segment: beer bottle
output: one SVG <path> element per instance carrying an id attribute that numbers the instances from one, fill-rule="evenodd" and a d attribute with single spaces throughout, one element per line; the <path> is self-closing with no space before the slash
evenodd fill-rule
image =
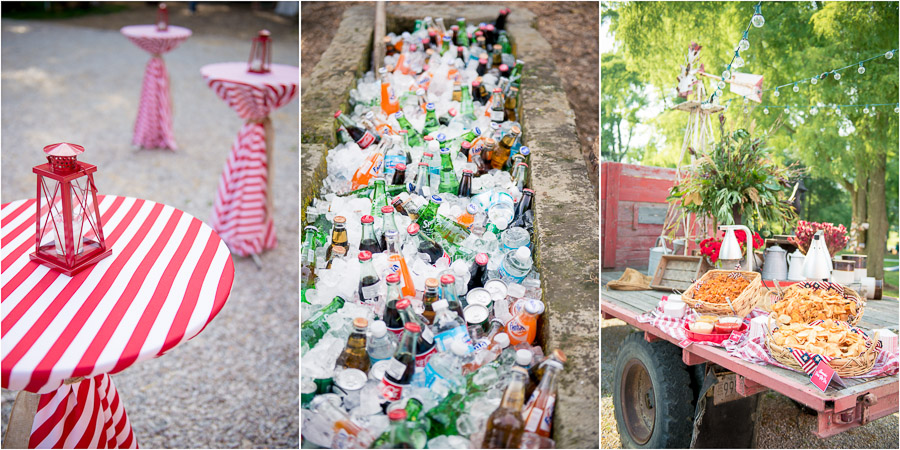
<path id="1" fill-rule="evenodd" d="M 489 116 L 492 122 L 500 124 L 505 121 L 504 102 L 502 92 L 500 88 L 495 88 L 493 91 L 490 102 L 490 109 L 486 111 L 485 116 Z"/>
<path id="2" fill-rule="evenodd" d="M 326 334 L 330 327 L 327 321 L 327 317 L 343 307 L 346 301 L 337 295 L 329 304 L 315 313 L 308 319 L 301 324 L 301 337 L 302 341 L 308 344 L 310 348 L 314 347 L 319 340 Z"/>
<path id="3" fill-rule="evenodd" d="M 525 227 L 526 223 L 525 217 L 527 212 L 531 209 L 534 195 L 534 191 L 529 188 L 524 188 L 522 197 L 516 205 L 514 217 L 509 227 Z"/>
<path id="4" fill-rule="evenodd" d="M 413 128 L 409 121 L 405 117 L 402 111 L 399 111 L 394 114 L 395 118 L 404 130 L 408 131 L 408 142 L 410 147 L 417 147 L 425 144 L 420 133 Z"/>
<path id="5" fill-rule="evenodd" d="M 341 110 L 338 110 L 334 115 L 338 122 L 343 126 L 350 136 L 357 144 L 362 149 L 364 149 L 376 141 L 375 135 L 364 129 L 358 125 L 349 117 L 343 114 Z"/>
<path id="6" fill-rule="evenodd" d="M 394 171 L 392 176 L 391 185 L 401 185 L 405 184 L 406 172 L 406 163 L 399 163 L 394 167 Z"/>
<path id="7" fill-rule="evenodd" d="M 506 119 L 510 121 L 517 121 L 518 87 L 510 87 L 509 92 L 506 98 L 504 109 L 506 115 Z"/>
<path id="8" fill-rule="evenodd" d="M 427 278 L 425 281 L 425 289 L 423 299 L 424 310 L 423 315 L 428 325 L 432 325 L 436 314 L 434 310 L 433 304 L 439 300 L 439 281 L 434 278 Z"/>
<path id="9" fill-rule="evenodd" d="M 442 257 L 446 257 L 449 261 L 449 256 L 447 256 L 442 246 L 425 234 L 420 232 L 420 225 L 413 223 L 408 226 L 407 231 L 413 242 L 417 242 L 417 253 L 426 253 L 429 257 L 428 263 L 433 265 Z"/>
<path id="10" fill-rule="evenodd" d="M 513 126 L 501 140 L 496 151 L 492 153 L 491 164 L 492 168 L 501 170 L 509 157 L 511 149 L 515 144 L 521 132 L 518 126 Z"/>
<path id="11" fill-rule="evenodd" d="M 352 321 L 353 329 L 343 350 L 336 362 L 336 366 L 345 369 L 357 369 L 368 373 L 370 363 L 366 348 L 366 329 L 369 323 L 365 318 L 357 317 Z"/>
<path id="12" fill-rule="evenodd" d="M 495 21 L 495 26 L 497 30 L 504 30 L 506 22 L 507 17 L 511 10 L 507 8 L 502 8 L 499 13 L 498 17 Z"/>
<path id="13" fill-rule="evenodd" d="M 421 332 L 416 338 L 415 359 L 415 368 L 424 368 L 430 358 L 437 350 L 433 333 L 425 323 L 413 310 L 409 298 L 403 298 L 397 304 L 398 311 L 406 324 L 413 323 L 418 326 Z"/>
<path id="14" fill-rule="evenodd" d="M 456 193 L 458 197 L 467 197 L 471 196 L 471 187 L 473 174 L 472 170 L 468 169 L 464 169 L 462 172 L 462 179 L 459 184 L 458 189 Z M 467 143 L 469 142 L 464 142 L 464 148 Z"/>
<path id="15" fill-rule="evenodd" d="M 475 258 L 475 273 L 470 279 L 467 287 L 467 291 L 484 286 L 484 280 L 486 277 L 487 272 L 488 256 L 486 253 L 478 253 Z"/>
<path id="16" fill-rule="evenodd" d="M 399 234 L 395 228 L 394 230 L 387 230 L 384 234 L 386 242 L 386 251 L 388 255 L 388 259 L 392 270 L 400 275 L 402 283 L 401 293 L 405 296 L 415 297 L 416 293 L 414 284 L 406 262 L 401 252 L 401 247 L 399 239 Z"/>
<path id="17" fill-rule="evenodd" d="M 515 183 L 517 188 L 521 191 L 524 187 L 526 180 L 528 166 L 523 162 L 519 162 L 521 163 L 517 163 L 513 170 L 512 177 Z"/>
<path id="18" fill-rule="evenodd" d="M 430 134 L 438 129 L 440 125 L 436 116 L 435 111 L 435 107 L 434 103 L 427 103 L 426 108 L 426 117 L 424 126 L 423 130 L 423 134 Z"/>
<path id="19" fill-rule="evenodd" d="M 385 399 L 391 401 L 399 400 L 401 398 L 403 389 L 410 384 L 413 377 L 416 366 L 415 361 L 415 350 L 416 341 L 421 331 L 420 327 L 417 323 L 409 322 L 404 325 L 404 331 L 401 337 L 399 345 L 390 361 L 382 379 L 382 394 Z"/>
<path id="20" fill-rule="evenodd" d="M 454 81 L 453 86 L 452 101 L 454 101 L 461 102 L 462 98 L 461 83 L 458 81 Z"/>
<path id="21" fill-rule="evenodd" d="M 503 50 L 501 44 L 494 43 L 492 49 L 493 47 L 492 62 L 492 67 L 499 67 L 502 63 L 502 56 Z"/>
<path id="22" fill-rule="evenodd" d="M 396 304 L 402 299 L 402 294 L 400 288 L 400 276 L 396 273 L 391 273 L 386 276 L 387 289 L 387 293 L 384 311 L 382 319 L 386 323 L 387 330 L 398 336 L 402 333 L 404 323 Z"/>
<path id="23" fill-rule="evenodd" d="M 544 375 L 535 391 L 531 395 L 527 404 L 523 412 L 525 422 L 524 431 L 531 432 L 549 438 L 552 426 L 552 417 L 557 393 L 558 375 L 563 369 L 563 365 L 557 361 L 551 360 L 544 364 Z"/>
<path id="24" fill-rule="evenodd" d="M 378 240 L 375 235 L 374 230 L 374 217 L 370 215 L 365 215 L 361 217 L 362 231 L 362 236 L 360 241 L 359 248 L 362 252 L 364 250 L 372 253 L 379 253 L 384 250 L 380 245 Z"/>
<path id="25" fill-rule="evenodd" d="M 449 309 L 457 314 L 460 318 L 464 317 L 462 305 L 456 292 L 455 283 L 455 277 L 449 273 L 441 276 L 440 280 L 441 284 L 441 288 L 440 295 L 441 299 L 447 301 Z"/>
<path id="26" fill-rule="evenodd" d="M 343 250 L 341 257 L 346 254 L 349 249 L 349 245 L 347 232 L 345 224 L 346 222 L 346 218 L 342 216 L 335 216 L 333 223 L 334 223 L 331 236 L 331 243 L 326 252 L 326 260 L 330 261 L 333 257 L 334 249 L 340 246 Z"/>
<path id="27" fill-rule="evenodd" d="M 358 292 L 360 303 L 368 305 L 374 305 L 378 299 L 378 288 L 377 284 L 380 280 L 371 261 L 372 253 L 362 249 L 357 256 L 361 264 Z"/>
<path id="28" fill-rule="evenodd" d="M 459 188 L 459 182 L 456 177 L 454 168 L 452 162 L 449 148 L 441 148 L 440 152 L 441 158 L 440 181 L 438 192 L 443 193 L 457 193 Z"/>
<path id="29" fill-rule="evenodd" d="M 524 422 L 521 412 L 524 402 L 524 385 L 528 372 L 520 367 L 514 367 L 510 373 L 511 379 L 504 393 L 500 405 L 489 417 L 487 421 L 484 439 L 482 448 L 493 449 L 513 449 L 519 447 L 524 426 Z"/>

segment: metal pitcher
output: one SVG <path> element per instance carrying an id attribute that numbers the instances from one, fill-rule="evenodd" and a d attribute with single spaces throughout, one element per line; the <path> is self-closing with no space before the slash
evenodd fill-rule
<path id="1" fill-rule="evenodd" d="M 766 249 L 762 274 L 762 279 L 767 280 L 786 280 L 788 275 L 788 269 L 786 257 L 786 251 L 776 244 L 771 247 Z"/>
<path id="2" fill-rule="evenodd" d="M 803 268 L 805 260 L 805 255 L 798 249 L 791 253 L 790 256 L 788 278 L 789 281 L 801 281 L 805 280 L 803 273 Z"/>
<path id="3" fill-rule="evenodd" d="M 654 245 L 657 245 L 661 239 L 663 240 L 662 245 L 651 248 L 649 258 L 648 269 L 647 273 L 652 277 L 654 276 L 657 268 L 661 259 L 662 255 L 671 254 L 672 250 L 668 249 L 665 244 L 665 239 L 663 236 L 659 236 L 656 241 Z"/>

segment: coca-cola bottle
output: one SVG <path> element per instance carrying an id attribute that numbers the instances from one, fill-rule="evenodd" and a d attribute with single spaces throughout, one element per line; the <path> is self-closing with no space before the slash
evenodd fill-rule
<path id="1" fill-rule="evenodd" d="M 467 292 L 479 287 L 483 287 L 487 272 L 487 267 L 489 259 L 487 253 L 478 253 L 475 258 L 475 272 L 470 279 L 467 288 Z"/>
<path id="2" fill-rule="evenodd" d="M 406 173 L 406 163 L 398 163 L 394 168 L 394 172 L 391 181 L 391 185 L 401 185 L 405 183 Z"/>
<path id="3" fill-rule="evenodd" d="M 420 328 L 421 332 L 416 341 L 415 364 L 417 368 L 424 368 L 430 358 L 437 350 L 432 330 L 426 325 L 424 319 L 421 319 L 413 310 L 409 298 L 403 298 L 397 304 L 398 310 L 405 323 L 414 323 Z"/>
<path id="4" fill-rule="evenodd" d="M 413 223 L 408 226 L 407 231 L 413 242 L 418 242 L 417 247 L 417 253 L 426 253 L 429 257 L 428 263 L 434 265 L 440 258 L 445 256 L 449 259 L 441 245 L 436 242 L 425 234 L 420 232 L 419 224 Z"/>
<path id="5" fill-rule="evenodd" d="M 363 249 L 358 255 L 358 259 L 361 265 L 358 292 L 360 303 L 373 306 L 377 303 L 378 297 L 378 283 L 380 279 L 376 272 L 372 263 L 372 253 Z"/>
<path id="6" fill-rule="evenodd" d="M 457 192 L 457 196 L 462 197 L 467 197 L 471 196 L 471 188 L 473 173 L 473 171 L 469 169 L 464 169 L 462 172 L 462 178 L 459 184 Z M 469 143 L 464 142 L 464 146 Z"/>
<path id="7" fill-rule="evenodd" d="M 339 109 L 334 115 L 335 117 L 361 149 L 364 149 L 376 141 L 375 135 L 374 135 L 357 124 L 349 117 L 342 113 Z"/>
<path id="8" fill-rule="evenodd" d="M 401 398 L 403 389 L 410 384 L 414 374 L 416 366 L 416 347 L 416 340 L 421 332 L 421 328 L 417 323 L 409 322 L 404 325 L 404 330 L 400 339 L 400 343 L 389 363 L 382 379 L 382 394 L 385 399 L 391 401 L 395 401 Z"/>
<path id="9" fill-rule="evenodd" d="M 370 215 L 365 215 L 361 217 L 362 231 L 362 235 L 359 246 L 359 249 L 373 253 L 379 253 L 384 251 L 375 235 L 374 230 L 374 217 Z"/>
<path id="10" fill-rule="evenodd" d="M 516 207 L 513 219 L 508 228 L 517 227 L 521 227 L 526 228 L 526 223 L 531 220 L 526 220 L 531 213 L 530 212 L 534 195 L 534 191 L 529 188 L 524 188 L 522 197 L 516 205 Z"/>
<path id="11" fill-rule="evenodd" d="M 441 275 L 440 281 L 441 283 L 441 299 L 447 301 L 449 309 L 457 313 L 460 318 L 464 317 L 462 305 L 456 292 L 455 283 L 455 277 L 449 274 Z"/>
<path id="12" fill-rule="evenodd" d="M 402 333 L 404 323 L 396 304 L 401 300 L 402 296 L 400 286 L 400 278 L 398 273 L 392 273 L 386 276 L 387 290 L 385 306 L 382 319 L 385 323 L 388 330 L 398 336 Z"/>

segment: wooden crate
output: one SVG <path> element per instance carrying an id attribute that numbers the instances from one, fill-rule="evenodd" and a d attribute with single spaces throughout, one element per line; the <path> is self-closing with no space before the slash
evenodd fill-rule
<path id="1" fill-rule="evenodd" d="M 713 267 L 707 262 L 706 257 L 696 256 L 663 255 L 650 285 L 655 290 L 666 291 L 671 292 L 676 289 L 680 291 L 684 291 L 689 288 L 693 281 L 699 279 L 705 273 Z"/>

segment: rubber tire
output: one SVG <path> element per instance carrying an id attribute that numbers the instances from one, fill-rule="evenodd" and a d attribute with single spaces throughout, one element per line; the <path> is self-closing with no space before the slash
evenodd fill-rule
<path id="1" fill-rule="evenodd" d="M 626 337 L 618 351 L 616 362 L 613 398 L 615 413 L 622 448 L 689 448 L 691 440 L 695 399 L 687 366 L 682 361 L 680 348 L 663 340 L 652 343 L 646 342 L 643 332 L 635 332 Z M 650 377 L 653 388 L 656 413 L 653 431 L 648 441 L 640 446 L 629 434 L 625 425 L 621 404 L 620 392 L 625 364 L 632 359 L 638 359 L 645 367 Z"/>

